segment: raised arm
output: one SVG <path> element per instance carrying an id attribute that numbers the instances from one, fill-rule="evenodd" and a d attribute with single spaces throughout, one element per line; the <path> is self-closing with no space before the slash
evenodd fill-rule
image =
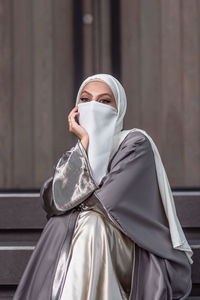
<path id="1" fill-rule="evenodd" d="M 43 209 L 47 212 L 47 219 L 54 215 L 61 215 L 78 205 L 90 196 L 98 187 L 95 182 L 92 176 L 90 167 L 86 152 L 80 140 L 79 139 L 75 146 L 68 151 L 66 151 L 54 166 L 54 172 L 52 176 L 45 181 L 40 190 L 40 195 Z"/>

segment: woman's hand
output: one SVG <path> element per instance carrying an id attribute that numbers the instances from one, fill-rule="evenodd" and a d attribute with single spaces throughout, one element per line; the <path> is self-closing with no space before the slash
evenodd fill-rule
<path id="1" fill-rule="evenodd" d="M 83 146 L 85 150 L 86 151 L 87 151 L 89 140 L 89 136 L 86 130 L 81 126 L 78 123 L 75 119 L 75 117 L 79 115 L 78 108 L 78 106 L 75 106 L 71 111 L 68 116 L 69 130 L 69 131 L 73 133 L 80 139 Z"/>

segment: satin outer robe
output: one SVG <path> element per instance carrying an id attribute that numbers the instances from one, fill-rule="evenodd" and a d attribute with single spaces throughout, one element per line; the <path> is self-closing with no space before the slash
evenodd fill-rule
<path id="1" fill-rule="evenodd" d="M 99 205 L 103 207 L 105 215 L 125 234 L 134 242 L 135 248 L 131 286 L 131 290 L 129 300 L 156 300 L 187 299 L 191 291 L 192 286 L 191 275 L 191 266 L 185 253 L 173 248 L 170 236 L 168 221 L 165 214 L 160 196 L 153 153 L 150 143 L 145 135 L 140 132 L 130 132 L 120 145 L 118 150 L 110 162 L 108 171 L 99 186 L 96 186 L 91 175 L 86 153 L 80 141 L 71 149 L 62 155 L 71 178 L 69 182 L 75 188 L 69 190 L 64 202 L 60 199 L 57 203 L 52 196 L 52 183 L 55 172 L 55 165 L 53 176 L 47 179 L 40 190 L 42 207 L 47 213 L 46 217 L 48 221 L 45 226 L 27 265 L 14 296 L 13 300 L 56 300 L 65 274 L 65 263 L 68 256 L 77 218 L 86 199 L 98 201 Z M 54 290 L 58 291 L 57 295 L 53 294 Z"/>

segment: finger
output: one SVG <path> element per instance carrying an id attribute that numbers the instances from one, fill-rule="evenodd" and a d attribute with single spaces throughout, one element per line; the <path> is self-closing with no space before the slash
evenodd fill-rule
<path id="1" fill-rule="evenodd" d="M 71 126 L 75 126 L 79 125 L 79 124 L 75 118 L 78 114 L 79 116 L 79 112 L 74 112 L 69 119 L 69 124 L 70 122 Z"/>
<path id="2" fill-rule="evenodd" d="M 75 112 L 72 114 L 72 118 L 73 116 L 74 118 L 80 114 L 79 112 Z"/>
<path id="3" fill-rule="evenodd" d="M 69 123 L 69 130 L 73 132 L 73 128 L 77 127 L 76 126 L 74 119 L 72 116 L 69 120 L 68 125 Z"/>
<path id="4" fill-rule="evenodd" d="M 80 114 L 79 112 L 75 111 L 76 106 L 71 112 L 69 116 L 68 115 L 69 130 L 71 132 L 73 132 L 73 128 L 75 128 L 75 129 L 79 126 L 81 125 L 79 123 L 78 120 L 75 120 L 75 117 Z"/>
<path id="5" fill-rule="evenodd" d="M 72 114 L 78 110 L 78 106 L 75 106 L 71 111 L 68 116 L 68 118 L 71 117 Z"/>
<path id="6" fill-rule="evenodd" d="M 71 116 L 70 120 L 72 124 L 76 123 L 77 125 L 77 121 L 75 119 L 76 115 L 78 114 L 76 113 L 75 113 Z"/>
<path id="7" fill-rule="evenodd" d="M 73 112 L 69 118 L 68 116 L 68 121 L 72 120 L 71 119 L 71 118 L 76 119 L 74 118 L 80 114 L 79 112 L 74 112 L 74 114 Z"/>
<path id="8" fill-rule="evenodd" d="M 69 119 L 74 111 L 74 107 L 68 115 L 68 119 Z"/>

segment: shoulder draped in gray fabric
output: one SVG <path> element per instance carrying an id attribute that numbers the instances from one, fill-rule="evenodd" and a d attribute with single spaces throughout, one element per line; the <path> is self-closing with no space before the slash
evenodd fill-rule
<path id="1" fill-rule="evenodd" d="M 172 247 L 167 219 L 161 201 L 157 179 L 154 158 L 150 142 L 141 132 L 130 132 L 123 141 L 109 165 L 108 173 L 104 177 L 99 186 L 95 185 L 91 176 L 89 163 L 83 145 L 79 141 L 70 151 L 66 151 L 62 156 L 60 162 L 66 175 L 70 179 L 62 182 L 63 176 L 58 175 L 55 164 L 54 169 L 54 174 L 46 180 L 40 190 L 42 207 L 47 213 L 47 222 L 28 263 L 17 289 L 13 300 L 57 300 L 61 289 L 66 269 L 64 263 L 66 259 L 74 229 L 76 219 L 83 204 L 93 200 L 102 207 L 107 217 L 124 233 L 135 243 L 135 259 L 133 263 L 133 271 L 130 300 L 157 300 L 186 299 L 190 293 L 192 285 L 191 278 L 191 266 L 184 252 L 177 250 Z M 52 182 L 54 186 L 54 199 L 52 191 Z M 53 180 L 57 176 L 58 180 Z"/>

